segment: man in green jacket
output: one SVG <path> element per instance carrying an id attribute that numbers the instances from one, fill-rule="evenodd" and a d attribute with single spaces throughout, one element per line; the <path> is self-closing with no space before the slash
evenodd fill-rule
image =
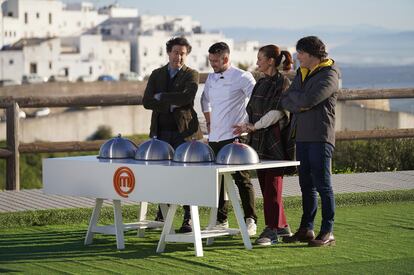
<path id="1" fill-rule="evenodd" d="M 335 199 L 331 184 L 331 163 L 335 142 L 335 109 L 340 73 L 333 60 L 328 59 L 324 43 L 318 38 L 310 35 L 299 40 L 296 45 L 297 57 L 300 62 L 300 68 L 290 87 L 282 97 L 280 107 L 293 113 L 293 131 L 296 141 L 296 155 L 301 164 L 298 169 L 299 179 L 302 195 L 303 213 L 299 230 L 291 237 L 285 237 L 284 242 L 308 242 L 310 246 L 327 246 L 335 244 L 333 230 L 335 211 Z M 318 204 L 317 193 L 321 196 L 322 220 L 320 231 L 316 239 L 314 233 L 314 219 L 316 215 Z"/>
<path id="2" fill-rule="evenodd" d="M 194 109 L 194 99 L 197 91 L 199 78 L 198 72 L 186 66 L 185 61 L 192 48 L 186 38 L 182 37 L 177 37 L 169 40 L 166 44 L 166 48 L 170 63 L 153 71 L 149 78 L 143 99 L 144 108 L 153 110 L 152 114 L 150 130 L 150 136 L 168 142 L 174 149 L 187 140 L 196 139 L 200 139 L 203 137 L 199 125 L 197 114 Z M 184 206 L 184 220 L 182 226 L 179 230 L 180 233 L 191 232 L 191 218 L 189 206 Z M 158 221 L 163 219 L 161 211 L 158 211 L 157 217 Z"/>

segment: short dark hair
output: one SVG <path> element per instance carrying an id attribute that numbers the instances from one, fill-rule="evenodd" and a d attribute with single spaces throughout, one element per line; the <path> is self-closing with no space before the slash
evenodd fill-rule
<path id="1" fill-rule="evenodd" d="M 230 49 L 228 45 L 224 42 L 217 42 L 210 47 L 208 51 L 211 54 L 220 54 L 220 55 L 224 53 L 230 54 Z"/>
<path id="2" fill-rule="evenodd" d="M 328 54 L 326 51 L 326 47 L 325 45 L 318 37 L 314 36 L 309 36 L 302 38 L 297 42 L 296 47 L 296 51 L 302 51 L 307 53 L 320 59 L 324 59 L 326 58 Z"/>
<path id="3" fill-rule="evenodd" d="M 177 45 L 184 46 L 187 48 L 187 54 L 191 53 L 192 47 L 188 41 L 185 37 L 174 37 L 176 38 L 171 38 L 166 44 L 166 49 L 168 53 L 172 51 L 173 46 Z"/>

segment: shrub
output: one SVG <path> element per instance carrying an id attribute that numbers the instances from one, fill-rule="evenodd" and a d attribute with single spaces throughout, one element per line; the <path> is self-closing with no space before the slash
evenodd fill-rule
<path id="1" fill-rule="evenodd" d="M 91 135 L 92 136 L 87 139 L 89 140 L 103 140 L 112 138 L 113 136 L 111 127 L 104 125 L 100 125 L 102 126 L 99 126 L 95 133 Z"/>
<path id="2" fill-rule="evenodd" d="M 385 171 L 408 170 L 414 170 L 414 138 L 407 138 L 405 139 L 388 139 L 374 140 L 352 141 L 337 141 L 333 161 L 333 167 L 335 172 L 370 172 Z"/>

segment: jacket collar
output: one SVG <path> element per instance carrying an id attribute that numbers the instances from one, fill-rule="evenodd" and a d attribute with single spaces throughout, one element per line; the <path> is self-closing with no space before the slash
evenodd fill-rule
<path id="1" fill-rule="evenodd" d="M 311 70 L 307 69 L 309 68 L 300 67 L 301 76 L 302 82 L 309 76 L 315 73 L 324 67 L 330 67 L 334 64 L 334 60 L 330 59 L 326 59 L 322 61 L 316 66 Z"/>

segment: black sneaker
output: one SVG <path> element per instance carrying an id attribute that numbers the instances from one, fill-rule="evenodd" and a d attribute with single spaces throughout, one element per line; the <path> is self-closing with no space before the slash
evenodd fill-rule
<path id="1" fill-rule="evenodd" d="M 289 237 L 293 235 L 289 226 L 288 224 L 286 227 L 282 228 L 278 228 L 277 231 L 277 235 L 281 237 Z"/>
<path id="2" fill-rule="evenodd" d="M 160 222 L 164 222 L 164 221 L 163 217 L 156 216 L 155 221 Z"/>
<path id="3" fill-rule="evenodd" d="M 182 225 L 178 231 L 178 233 L 187 233 L 192 232 L 192 230 L 191 223 L 192 223 L 191 219 L 184 219 L 183 223 L 182 224 Z"/>
<path id="4" fill-rule="evenodd" d="M 259 237 L 255 242 L 257 245 L 261 245 L 266 246 L 278 243 L 278 239 L 277 230 L 274 230 L 268 227 L 266 227 Z"/>

